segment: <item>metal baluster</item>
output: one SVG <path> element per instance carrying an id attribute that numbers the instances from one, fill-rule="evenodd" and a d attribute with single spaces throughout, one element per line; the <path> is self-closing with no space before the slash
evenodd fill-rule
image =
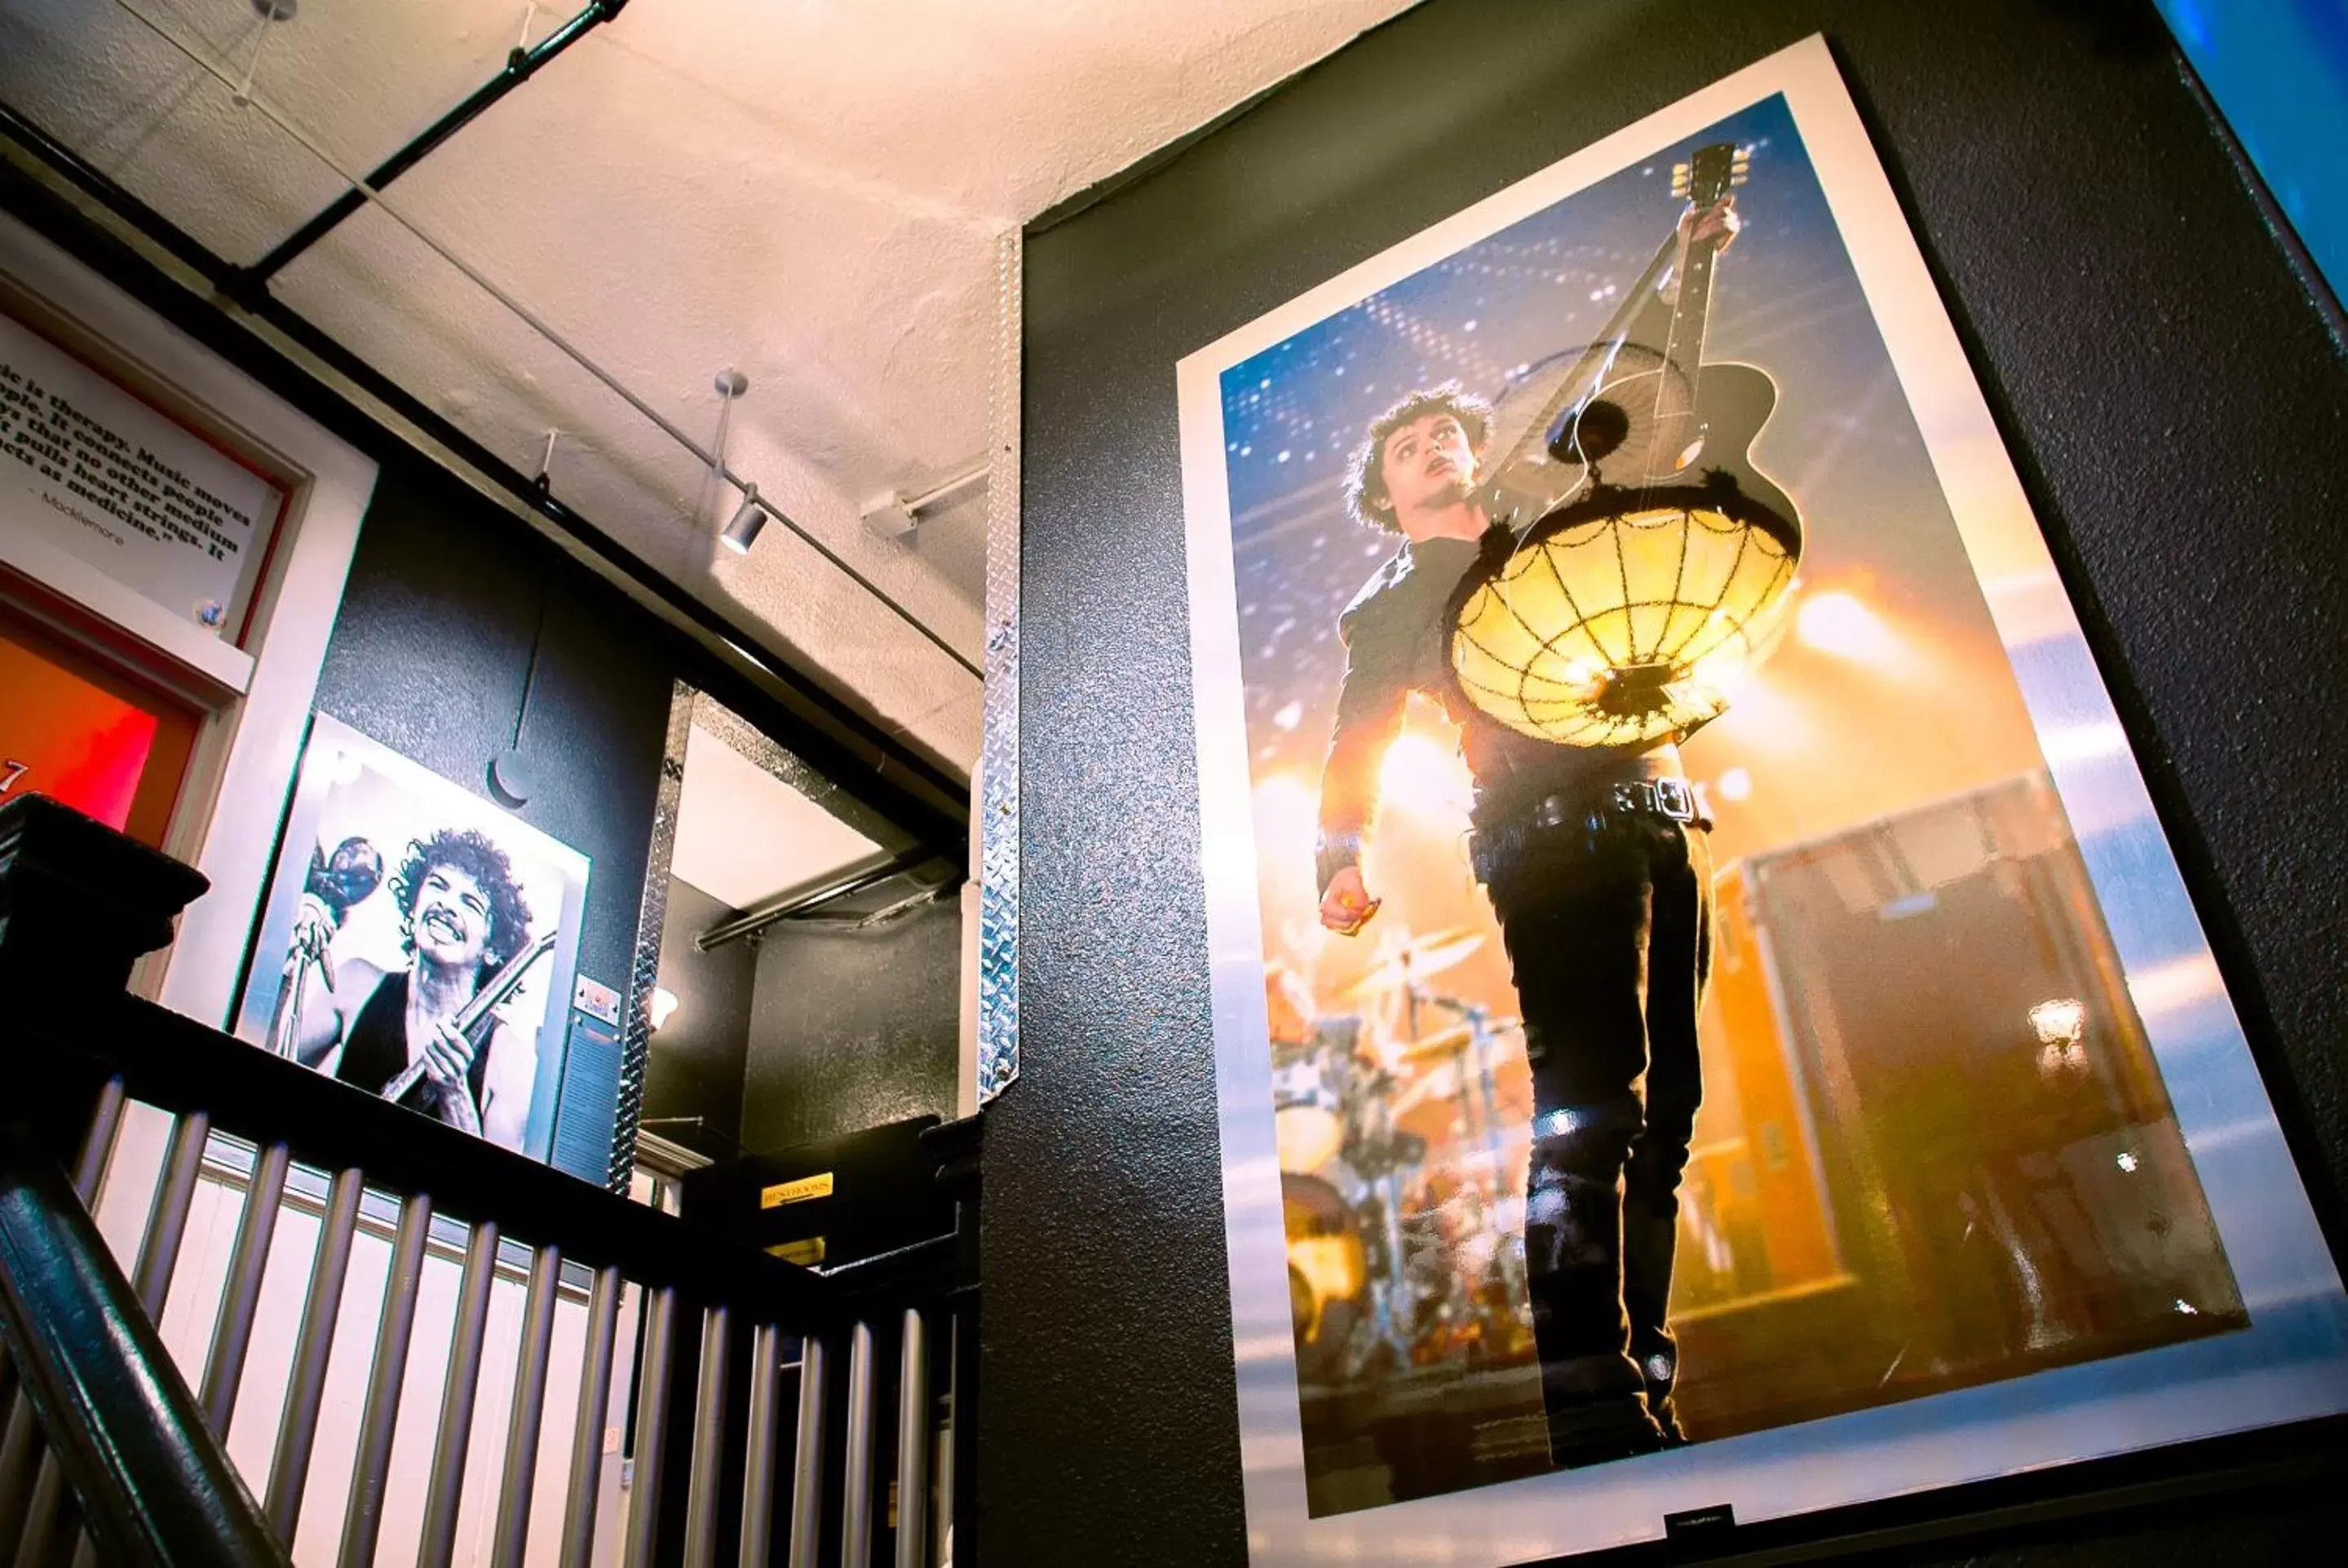
<path id="1" fill-rule="evenodd" d="M 264 1511 L 273 1533 L 283 1542 L 294 1541 L 304 1497 L 335 1328 L 340 1307 L 363 1185 L 363 1173 L 355 1167 L 337 1171 L 330 1185 L 269 1478 Z"/>
<path id="2" fill-rule="evenodd" d="M 200 1110 L 179 1119 L 174 1127 L 134 1274 L 134 1287 L 149 1317 L 160 1325 L 185 1234 L 185 1228 L 210 1132 L 210 1116 Z"/>
<path id="3" fill-rule="evenodd" d="M 950 1301 L 943 1312 L 942 1348 L 946 1361 L 943 1370 L 945 1419 L 942 1438 L 932 1548 L 934 1556 L 942 1563 L 946 1560 L 946 1545 L 957 1516 L 957 1488 L 960 1483 L 960 1424 L 963 1418 L 961 1359 L 960 1312 Z"/>
<path id="4" fill-rule="evenodd" d="M 290 1163 L 288 1145 L 276 1142 L 259 1151 L 245 1200 L 205 1368 L 201 1399 L 207 1421 L 224 1443 L 230 1430 Z"/>
<path id="5" fill-rule="evenodd" d="M 859 1321 L 851 1330 L 845 1455 L 843 1465 L 843 1516 L 841 1568 L 870 1568 L 874 1425 L 874 1343 L 870 1325 Z"/>
<path id="6" fill-rule="evenodd" d="M 527 1293 L 516 1390 L 510 1415 L 499 1503 L 499 1521 L 489 1561 L 494 1568 L 521 1568 L 527 1539 L 543 1411 L 551 1331 L 560 1275 L 560 1250 L 551 1245 L 536 1248 Z"/>
<path id="7" fill-rule="evenodd" d="M 674 1333 L 675 1291 L 664 1286 L 652 1292 L 645 1319 L 644 1348 L 637 1394 L 637 1419 L 633 1448 L 633 1475 L 623 1562 L 630 1568 L 651 1568 L 657 1540 L 662 1463 L 666 1439 Z"/>
<path id="8" fill-rule="evenodd" d="M 926 1532 L 930 1423 L 929 1370 L 925 1326 L 919 1308 L 908 1307 L 903 1316 L 898 1424 L 896 1568 L 924 1568 L 926 1562 Z"/>
<path id="9" fill-rule="evenodd" d="M 716 1520 L 726 1418 L 728 1311 L 723 1305 L 713 1305 L 705 1309 L 686 1512 L 685 1561 L 689 1568 L 714 1568 L 716 1555 Z"/>
<path id="10" fill-rule="evenodd" d="M 428 1194 L 410 1194 L 404 1201 L 386 1280 L 376 1348 L 353 1471 L 339 1560 L 347 1568 L 368 1568 L 375 1559 L 385 1499 L 385 1491 L 416 1311 L 417 1296 L 433 1206 Z"/>
<path id="11" fill-rule="evenodd" d="M 821 1341 L 810 1334 L 802 1345 L 788 1568 L 817 1568 L 821 1532 L 823 1460 L 827 1358 Z"/>
<path id="12" fill-rule="evenodd" d="M 30 1398 L 20 1389 L 8 1412 L 4 1433 L 0 1433 L 0 1542 L 13 1541 L 20 1535 L 30 1497 L 45 1450 Z"/>
<path id="13" fill-rule="evenodd" d="M 949 1489 L 954 1501 L 948 1520 L 958 1547 L 967 1549 L 969 1557 L 975 1559 L 975 1525 L 977 1416 L 983 1399 L 980 1374 L 980 1309 L 975 1297 L 963 1297 L 953 1311 L 953 1358 L 951 1405 L 953 1433 L 949 1467 Z"/>
<path id="14" fill-rule="evenodd" d="M 118 1076 L 109 1079 L 100 1089 L 93 1109 L 92 1119 L 80 1149 L 73 1174 L 74 1186 L 87 1208 L 93 1203 L 114 1148 L 127 1101 L 124 1080 Z"/>
<path id="15" fill-rule="evenodd" d="M 70 1500 L 55 1454 L 39 1438 L 30 1399 L 19 1393 L 0 1443 L 0 1512 L 17 1526 L 18 1563 L 46 1565 L 76 1523 L 63 1515 Z M 209 1119 L 199 1113 L 178 1122 L 140 1254 L 139 1293 L 150 1318 L 159 1319 L 200 1165 Z M 92 1204 L 112 1151 L 126 1101 L 123 1081 L 117 1076 L 101 1087 L 73 1171 L 74 1188 L 86 1207 Z M 160 1266 L 150 1266 L 149 1256 L 160 1233 L 169 1232 Z M 18 1491 L 17 1468 L 33 1476 L 29 1491 Z M 194 1124 L 193 1159 L 185 1156 L 190 1125 Z"/>
<path id="16" fill-rule="evenodd" d="M 451 1338 L 419 1544 L 418 1568 L 448 1568 L 452 1560 L 461 1493 L 473 1420 L 479 1368 L 500 1235 L 494 1221 L 472 1221 Z"/>
<path id="17" fill-rule="evenodd" d="M 605 1267 L 597 1273 L 590 1300 L 585 1354 L 576 1417 L 560 1561 L 562 1568 L 590 1568 L 593 1549 L 594 1523 L 600 1501 L 603 1438 L 608 1414 L 621 1282 L 616 1267 Z"/>
<path id="18" fill-rule="evenodd" d="M 771 1549 L 777 1409 L 780 1378 L 778 1330 L 773 1324 L 760 1324 L 754 1330 L 738 1562 L 746 1568 L 767 1563 Z"/>
<path id="19" fill-rule="evenodd" d="M 19 1568 L 50 1568 L 74 1522 L 67 1515 L 71 1502 L 55 1454 L 45 1449 L 14 1560 Z"/>

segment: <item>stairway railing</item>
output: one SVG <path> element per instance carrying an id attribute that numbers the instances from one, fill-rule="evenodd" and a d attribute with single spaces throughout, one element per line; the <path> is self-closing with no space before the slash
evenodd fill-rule
<path id="1" fill-rule="evenodd" d="M 939 1516 L 967 1515 L 972 1353 L 975 1345 L 975 1122 L 933 1133 L 942 1179 L 959 1182 L 958 1233 L 825 1276 L 779 1261 L 167 1012 L 124 991 L 135 958 L 168 941 L 171 918 L 204 887 L 199 875 L 37 795 L 0 806 L 0 1322 L 8 1358 L 0 1370 L 0 1552 L 20 1563 L 283 1563 L 328 1464 L 313 1465 L 338 1328 L 370 1310 L 346 1291 L 364 1197 L 396 1216 L 342 1512 L 337 1563 L 373 1563 L 393 1488 L 423 1487 L 418 1563 L 745 1563 L 923 1568 L 944 1560 Z M 160 1334 L 206 1163 L 229 1149 L 252 1167 L 201 1365 L 181 1367 Z M 156 1106 L 174 1118 L 133 1266 L 126 1276 L 90 1214 L 129 1102 Z M 300 1285 L 301 1308 L 266 1473 L 241 1477 L 225 1453 L 261 1307 Z M 493 1506 L 468 1492 L 490 1299 L 501 1259 L 527 1269 Z M 422 1397 L 406 1376 L 428 1241 L 460 1221 L 464 1258 L 438 1399 Z M 276 1266 L 288 1183 L 326 1188 L 304 1285 Z M 572 1409 L 546 1409 L 558 1297 L 587 1295 Z M 603 1515 L 613 1407 L 633 1409 L 622 1519 Z M 568 1438 L 561 1496 L 537 1496 L 542 1443 Z M 428 1421 L 429 1463 L 394 1473 L 395 1439 Z M 496 1523 L 486 1551 L 458 1540 L 459 1514 Z M 640 1326 L 633 1346 L 619 1339 L 624 1303 Z"/>

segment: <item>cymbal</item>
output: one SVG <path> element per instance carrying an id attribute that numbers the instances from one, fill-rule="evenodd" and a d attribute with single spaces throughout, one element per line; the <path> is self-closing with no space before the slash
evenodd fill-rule
<path id="1" fill-rule="evenodd" d="M 1449 1057 L 1463 1050 L 1472 1042 L 1474 1036 L 1473 1025 L 1464 1022 L 1400 1045 L 1395 1055 L 1395 1062 L 1420 1062 Z M 1519 1021 L 1514 1016 L 1488 1019 L 1486 1025 L 1488 1035 L 1498 1035 L 1516 1026 Z"/>
<path id="2" fill-rule="evenodd" d="M 1479 950 L 1488 938 L 1481 933 L 1456 927 L 1411 939 L 1389 955 L 1343 993 L 1348 999 L 1362 999 L 1385 990 L 1397 989 L 1455 967 Z"/>

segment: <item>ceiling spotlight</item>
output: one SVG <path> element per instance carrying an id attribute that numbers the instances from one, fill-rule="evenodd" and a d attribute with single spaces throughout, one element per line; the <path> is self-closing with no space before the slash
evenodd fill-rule
<path id="1" fill-rule="evenodd" d="M 743 502 L 721 533 L 721 542 L 736 553 L 747 555 L 767 522 L 769 514 L 759 499 L 756 485 L 745 487 Z"/>

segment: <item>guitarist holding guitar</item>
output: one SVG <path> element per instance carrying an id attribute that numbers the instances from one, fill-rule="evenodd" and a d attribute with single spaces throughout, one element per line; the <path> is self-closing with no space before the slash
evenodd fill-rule
<path id="1" fill-rule="evenodd" d="M 1347 937 L 1362 931 L 1380 908 L 1360 869 L 1378 765 L 1414 691 L 1441 702 L 1457 724 L 1476 790 L 1471 859 L 1500 924 L 1523 1015 L 1536 1099 L 1524 1243 L 1551 1454 L 1560 1466 L 1600 1462 L 1684 1441 L 1672 1408 L 1677 1349 L 1666 1323 L 1679 1189 L 1700 1091 L 1695 1025 L 1710 963 L 1711 870 L 1704 829 L 1670 733 L 1641 748 L 1562 746 L 1511 730 L 1464 700 L 1448 665 L 1460 586 L 1540 518 L 1585 488 L 1601 460 L 1610 480 L 1714 463 L 1694 385 L 1713 263 L 1738 231 L 1725 171 L 1716 190 L 1698 190 L 1615 323 L 1508 456 L 1488 461 L 1492 409 L 1452 384 L 1412 395 L 1372 424 L 1347 492 L 1356 519 L 1404 540 L 1339 619 L 1348 658 L 1321 791 L 1321 922 Z"/>
<path id="2" fill-rule="evenodd" d="M 389 882 L 411 964 L 387 971 L 358 957 L 333 966 L 326 951 L 349 900 L 340 901 L 326 862 L 315 866 L 295 917 L 289 967 L 302 989 L 289 1030 L 290 1054 L 310 1067 L 331 1068 L 337 1078 L 513 1149 L 523 1143 L 536 1065 L 533 1041 L 494 1010 L 552 945 L 551 932 L 530 938 L 530 914 L 504 851 L 479 832 L 445 830 L 410 845 Z M 348 843 L 335 852 L 340 863 L 353 847 Z"/>

